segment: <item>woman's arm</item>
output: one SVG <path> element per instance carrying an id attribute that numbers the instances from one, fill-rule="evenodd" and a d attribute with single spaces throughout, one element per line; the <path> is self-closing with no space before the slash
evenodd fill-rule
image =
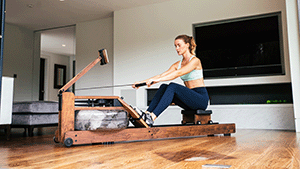
<path id="1" fill-rule="evenodd" d="M 145 83 L 145 81 L 148 87 L 149 87 L 154 84 L 160 82 L 164 81 L 168 81 L 173 80 L 179 77 L 191 72 L 192 70 L 196 69 L 199 64 L 200 64 L 200 60 L 197 58 L 193 58 L 189 63 L 179 69 L 177 69 L 180 62 L 181 61 L 179 61 L 174 64 L 165 72 L 161 74 L 148 79 L 140 82 L 136 82 L 135 84 L 141 83 Z M 134 86 L 133 84 L 133 88 L 138 88 Z"/>
<path id="2" fill-rule="evenodd" d="M 135 84 L 146 83 L 148 86 L 149 87 L 154 84 L 159 82 L 160 81 L 155 81 L 155 79 L 160 79 L 158 78 L 164 77 L 173 72 L 177 70 L 178 66 L 178 65 L 180 61 L 179 61 L 175 63 L 169 68 L 169 69 L 161 74 L 155 76 L 148 79 L 142 81 L 136 82 L 132 85 L 132 87 L 138 89 L 138 87 L 135 87 Z"/>
<path id="3" fill-rule="evenodd" d="M 164 75 L 165 76 L 161 76 L 155 79 L 149 79 L 156 82 L 157 84 L 157 82 L 173 80 L 179 77 L 191 72 L 192 71 L 197 68 L 197 66 L 200 64 L 200 60 L 197 58 L 193 58 L 191 61 L 180 69 L 176 69 L 176 70 Z M 147 82 L 150 84 L 151 84 L 151 82 Z"/>

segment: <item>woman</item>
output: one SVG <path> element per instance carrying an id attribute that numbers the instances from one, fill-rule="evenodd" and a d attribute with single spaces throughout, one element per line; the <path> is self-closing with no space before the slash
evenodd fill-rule
<path id="1" fill-rule="evenodd" d="M 186 110 L 207 109 L 209 97 L 206 89 L 204 84 L 203 73 L 201 62 L 195 55 L 195 51 L 196 45 L 193 37 L 185 35 L 180 35 L 175 38 L 174 43 L 177 53 L 182 56 L 182 59 L 173 64 L 167 71 L 159 75 L 150 78 L 143 81 L 135 82 L 132 86 L 133 88 L 138 89 L 134 84 L 146 83 L 148 87 L 156 83 L 173 80 L 179 77 L 184 81 L 185 86 L 174 83 L 166 84 L 162 84 L 158 90 L 143 117 L 147 124 L 151 126 L 156 118 L 172 103 L 174 103 L 182 108 Z"/>

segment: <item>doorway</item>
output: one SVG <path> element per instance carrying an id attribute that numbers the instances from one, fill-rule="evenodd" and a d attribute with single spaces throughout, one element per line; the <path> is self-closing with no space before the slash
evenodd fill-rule
<path id="1" fill-rule="evenodd" d="M 39 80 L 40 78 L 39 85 L 39 101 L 44 101 L 45 87 L 45 60 L 44 58 L 40 58 L 40 76 Z"/>
<path id="2" fill-rule="evenodd" d="M 72 26 L 69 26 L 38 31 L 41 35 L 40 42 L 40 67 L 39 96 L 39 100 L 50 101 L 57 101 L 57 97 L 58 89 L 55 82 L 56 73 L 55 69 L 55 65 L 61 65 L 66 67 L 66 83 L 73 77 L 73 62 L 75 59 L 75 52 L 76 42 L 75 29 L 75 25 Z"/>

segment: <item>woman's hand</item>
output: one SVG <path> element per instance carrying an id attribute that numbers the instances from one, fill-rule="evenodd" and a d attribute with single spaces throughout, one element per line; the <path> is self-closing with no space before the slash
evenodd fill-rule
<path id="1" fill-rule="evenodd" d="M 149 87 L 154 84 L 158 83 L 160 80 L 159 79 L 151 78 L 152 79 L 148 79 L 146 82 L 147 86 Z"/>
<path id="2" fill-rule="evenodd" d="M 138 84 L 145 83 L 145 81 L 141 81 L 143 82 L 140 81 L 138 82 L 134 82 L 136 83 L 132 84 L 132 88 L 137 89 L 140 87 L 138 86 L 139 87 L 135 86 Z"/>
<path id="3" fill-rule="evenodd" d="M 132 84 L 132 88 L 137 89 L 141 86 L 136 86 L 139 84 L 145 83 L 149 88 L 150 86 L 159 82 L 159 79 L 150 78 L 152 79 L 148 79 L 144 81 L 134 82 L 136 83 Z"/>

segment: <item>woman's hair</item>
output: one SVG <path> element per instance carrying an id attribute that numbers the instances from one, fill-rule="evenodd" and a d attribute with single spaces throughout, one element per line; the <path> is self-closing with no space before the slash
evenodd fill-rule
<path id="1" fill-rule="evenodd" d="M 189 50 L 192 55 L 195 55 L 195 51 L 196 47 L 197 46 L 193 37 L 192 36 L 184 35 L 180 35 L 176 37 L 175 40 L 179 39 L 183 40 L 186 44 L 189 43 L 190 47 L 189 45 Z"/>

